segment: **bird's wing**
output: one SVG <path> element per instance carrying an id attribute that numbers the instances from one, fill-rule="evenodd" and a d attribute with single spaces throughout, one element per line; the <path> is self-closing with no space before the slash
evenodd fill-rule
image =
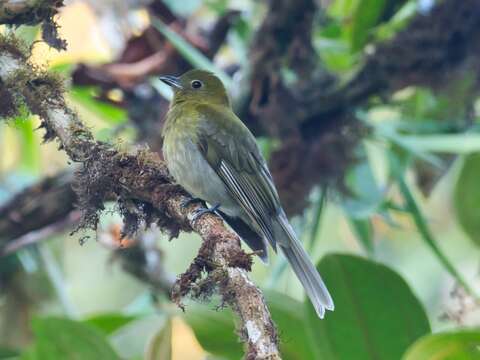
<path id="1" fill-rule="evenodd" d="M 206 160 L 225 184 L 230 194 L 258 228 L 276 251 L 276 244 L 273 231 L 272 220 L 281 210 L 280 201 L 271 176 L 264 160 L 259 150 L 254 137 L 241 121 L 231 112 L 220 111 L 211 106 L 204 105 L 198 109 L 201 118 L 198 129 L 198 148 Z"/>

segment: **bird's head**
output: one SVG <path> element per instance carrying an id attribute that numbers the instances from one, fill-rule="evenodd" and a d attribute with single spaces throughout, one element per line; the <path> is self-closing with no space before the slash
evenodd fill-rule
<path id="1" fill-rule="evenodd" d="M 219 78 L 212 73 L 207 71 L 194 69 L 189 71 L 178 77 L 174 76 L 161 76 L 160 80 L 167 84 L 172 88 L 174 93 L 173 104 L 184 102 L 194 102 L 223 105 L 229 106 L 229 99 L 224 86 Z"/>

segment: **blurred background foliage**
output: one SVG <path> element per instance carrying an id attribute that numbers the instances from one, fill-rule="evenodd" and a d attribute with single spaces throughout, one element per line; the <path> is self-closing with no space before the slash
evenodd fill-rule
<path id="1" fill-rule="evenodd" d="M 374 98 L 355 112 L 367 131 L 361 141 L 351 145 L 356 159 L 345 168 L 343 185 L 317 186 L 310 195 L 310 205 L 292 221 L 333 295 L 337 309 L 320 322 L 304 297 L 300 286 L 282 258 L 273 256 L 269 268 L 255 261 L 252 277 L 262 288 L 279 331 L 284 359 L 480 359 L 479 262 L 480 228 L 480 151 L 478 75 L 467 69 L 439 91 L 433 87 L 410 86 L 397 91 L 388 99 Z M 0 259 L 0 359 L 240 359 L 243 353 L 235 328 L 235 317 L 215 299 L 199 304 L 188 300 L 185 314 L 168 301 L 168 296 L 126 273 L 117 258 L 120 221 L 113 206 L 103 214 L 100 227 L 82 247 L 79 243 L 86 233 L 69 234 L 73 226 L 49 233 L 34 243 Z M 222 75 L 234 96 L 238 88 L 230 66 L 246 66 L 250 43 L 267 10 L 265 3 L 252 0 L 163 1 L 175 16 L 189 19 L 191 37 L 210 26 L 215 19 L 232 9 L 240 11 L 217 55 L 211 60 L 159 19 L 151 18 L 142 6 L 125 1 L 69 1 L 57 17 L 61 36 L 68 41 L 68 51 L 59 52 L 42 43 L 33 44 L 33 61 L 69 78 L 80 63 L 103 64 L 117 58 L 128 39 L 139 35 L 151 22 L 191 66 L 211 69 Z M 354 76 L 373 43 L 389 41 L 419 13 L 428 13 L 436 1 L 408 0 L 322 0 L 325 11 L 314 20 L 313 44 L 320 61 L 343 82 Z M 42 144 L 38 119 L 25 116 L 0 124 L 0 206 L 9 202 L 16 192 L 72 166 L 54 143 Z M 142 142 L 142 131 L 125 105 L 128 94 L 109 89 L 107 100 L 99 87 L 68 82 L 68 101 L 99 138 L 126 147 Z M 186 270 L 200 244 L 196 235 L 182 235 L 172 242 L 154 230 L 149 230 L 160 250 L 165 267 L 173 275 Z M 22 26 L 14 31 L 31 44 L 39 37 L 38 27 Z M 278 145 L 276 139 L 262 137 L 259 141 L 267 157 Z M 167 99 L 171 94 L 153 77 L 146 82 Z"/>

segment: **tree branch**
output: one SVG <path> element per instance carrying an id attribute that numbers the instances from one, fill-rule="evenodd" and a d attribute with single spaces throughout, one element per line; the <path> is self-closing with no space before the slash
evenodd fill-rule
<path id="1" fill-rule="evenodd" d="M 12 51 L 17 45 L 13 40 L 2 36 L 0 40 L 0 83 L 4 90 L 17 99 L 33 113 L 39 115 L 46 132 L 46 140 L 57 139 L 72 160 L 81 163 L 76 190 L 79 200 L 79 205 L 83 213 L 82 225 L 96 227 L 105 199 L 113 194 L 117 197 L 120 209 L 129 232 L 137 229 L 139 223 L 147 223 L 156 222 L 160 228 L 174 234 L 181 230 L 197 232 L 209 246 L 212 256 L 211 261 L 216 267 L 205 266 L 204 270 L 209 274 L 215 270 L 216 274 L 223 274 L 216 283 L 224 300 L 239 315 L 248 346 L 248 355 L 260 359 L 279 359 L 278 341 L 271 317 L 260 290 L 249 280 L 245 268 L 247 264 L 238 261 L 238 255 L 243 254 L 242 258 L 248 258 L 241 249 L 239 237 L 226 227 L 219 217 L 212 215 L 206 215 L 193 222 L 194 213 L 201 205 L 193 204 L 184 209 L 181 204 L 190 198 L 183 190 L 172 184 L 165 166 L 155 155 L 145 150 L 140 150 L 133 153 L 124 153 L 107 144 L 96 141 L 74 112 L 67 107 L 59 80 L 49 74 L 35 71 L 22 54 L 17 51 Z M 9 106 L 19 106 L 18 101 Z"/>

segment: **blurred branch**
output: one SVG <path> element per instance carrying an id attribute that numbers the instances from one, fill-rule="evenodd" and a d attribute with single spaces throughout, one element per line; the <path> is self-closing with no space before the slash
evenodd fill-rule
<path id="1" fill-rule="evenodd" d="M 155 27 L 150 26 L 139 36 L 133 38 L 128 41 L 123 52 L 118 59 L 110 63 L 99 65 L 81 65 L 73 72 L 73 82 L 77 85 L 98 85 L 105 89 L 119 87 L 127 91 L 146 80 L 150 76 L 158 74 L 181 74 L 191 67 L 173 45 L 169 43 Z M 208 57 L 211 58 L 217 53 L 234 21 L 239 15 L 239 11 L 229 11 L 219 18 L 213 26 L 211 31 L 203 35 L 191 34 L 185 30 L 188 25 L 186 21 L 174 17 L 170 12 L 166 13 L 166 7 L 158 8 L 160 1 L 150 7 L 150 11 L 160 18 L 164 23 L 168 24 L 168 28 L 185 38 L 189 43 Z"/>
<path id="2" fill-rule="evenodd" d="M 343 84 L 320 63 L 317 55 L 311 51 L 310 37 L 313 13 L 316 9 L 312 0 L 295 0 L 270 1 L 265 18 L 258 31 L 251 48 L 251 99 L 240 112 L 242 118 L 250 128 L 257 129 L 257 133 L 283 139 L 282 146 L 271 154 L 270 167 L 282 200 L 288 214 L 299 213 L 305 209 L 312 188 L 320 183 L 326 185 L 333 182 L 341 191 L 344 171 L 355 161 L 354 146 L 367 133 L 355 115 L 358 106 L 366 105 L 372 97 L 386 98 L 393 92 L 408 86 L 422 85 L 436 89 L 448 83 L 464 69 L 464 65 L 473 62 L 474 73 L 478 73 L 478 39 L 480 35 L 480 8 L 476 0 L 457 1 L 453 0 L 440 1 L 427 13 L 418 13 L 403 30 L 399 32 L 391 39 L 377 45 L 371 45 L 361 67 L 351 80 Z M 297 74 L 297 81 L 288 86 L 283 82 L 281 74 L 285 64 Z"/>
<path id="3" fill-rule="evenodd" d="M 98 237 L 99 242 L 109 248 L 114 250 L 112 260 L 120 261 L 122 268 L 140 281 L 145 283 L 152 287 L 155 292 L 159 292 L 167 295 L 171 294 L 172 288 L 175 282 L 175 276 L 164 268 L 164 257 L 162 252 L 157 245 L 158 234 L 153 229 L 149 229 L 142 231 L 134 238 L 122 238 L 121 226 L 117 224 L 110 227 L 107 232 L 102 233 Z"/>
<path id="4" fill-rule="evenodd" d="M 33 231 L 39 231 L 34 237 L 41 236 L 41 229 L 56 224 L 62 223 L 68 215 L 74 208 L 76 197 L 71 187 L 74 173 L 64 172 L 54 177 L 48 177 L 36 184 L 20 192 L 7 203 L 0 207 L 0 249 L 6 252 L 7 246 L 14 246 L 10 244 L 15 238 L 20 243 L 24 243 L 29 233 Z"/>
<path id="5" fill-rule="evenodd" d="M 15 252 L 26 246 L 42 241 L 56 235 L 57 234 L 62 233 L 72 228 L 77 224 L 80 219 L 80 214 L 74 211 L 67 214 L 65 218 L 57 222 L 53 223 L 38 230 L 34 230 L 27 233 L 21 236 L 6 243 L 3 247 L 0 255 L 6 256 Z"/>
<path id="6" fill-rule="evenodd" d="M 476 0 L 467 0 L 459 2 L 454 0 L 446 0 L 437 3 L 427 14 L 419 13 L 410 22 L 406 28 L 397 33 L 393 39 L 375 46 L 367 55 L 363 66 L 352 80 L 343 86 L 327 91 L 320 89 L 312 93 L 311 100 L 306 105 L 308 109 L 304 117 L 300 119 L 303 132 L 310 133 L 320 129 L 328 122 L 335 121 L 339 113 L 351 110 L 356 106 L 366 102 L 370 97 L 376 95 L 384 97 L 392 92 L 408 86 L 420 85 L 436 89 L 440 88 L 458 74 L 458 70 L 470 59 L 475 59 L 477 72 L 480 65 L 477 58 L 479 51 L 478 39 L 480 35 L 480 8 Z"/>
<path id="7" fill-rule="evenodd" d="M 278 359 L 278 341 L 271 317 L 260 290 L 249 280 L 246 270 L 250 264 L 250 258 L 241 250 L 239 237 L 228 229 L 219 217 L 209 214 L 193 222 L 195 213 L 202 205 L 194 203 L 185 208 L 182 204 L 189 198 L 183 190 L 172 184 L 165 165 L 153 154 L 145 150 L 129 153 L 122 152 L 107 144 L 95 140 L 89 131 L 65 102 L 60 80 L 49 74 L 36 71 L 21 52 L 15 51 L 18 42 L 2 36 L 0 40 L 0 84 L 32 113 L 38 115 L 46 132 L 46 140 L 57 139 L 70 158 L 82 165 L 76 176 L 76 191 L 80 208 L 82 212 L 81 226 L 96 228 L 104 201 L 113 194 L 117 199 L 126 228 L 126 236 L 136 231 L 140 223 L 150 224 L 154 222 L 163 230 L 175 235 L 181 230 L 197 232 L 208 246 L 210 257 L 208 262 L 216 266 L 204 266 L 204 270 L 210 275 L 215 271 L 215 282 L 224 300 L 240 317 L 245 341 L 248 345 L 248 357 Z M 21 106 L 18 101 L 7 105 Z"/>

